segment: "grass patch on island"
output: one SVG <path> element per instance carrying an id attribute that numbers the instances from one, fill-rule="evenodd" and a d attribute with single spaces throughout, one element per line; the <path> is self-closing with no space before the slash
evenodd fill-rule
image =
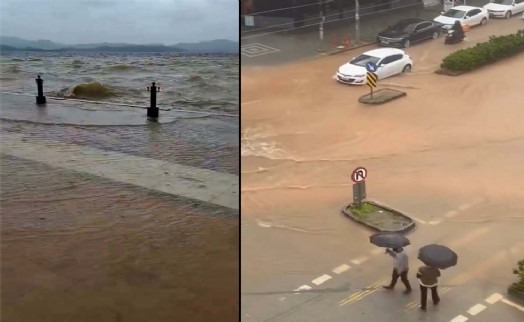
<path id="1" fill-rule="evenodd" d="M 361 208 L 356 207 L 358 206 L 352 205 L 350 208 L 352 213 L 356 216 L 360 218 L 364 218 L 368 215 L 374 212 L 381 210 L 382 209 L 374 205 L 365 202 L 361 204 Z"/>

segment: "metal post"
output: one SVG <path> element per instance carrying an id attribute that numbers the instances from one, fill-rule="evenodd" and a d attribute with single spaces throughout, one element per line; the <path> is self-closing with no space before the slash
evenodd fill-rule
<path id="1" fill-rule="evenodd" d="M 39 74 L 36 80 L 35 78 L 37 85 L 38 96 L 36 96 L 36 104 L 41 105 L 46 104 L 46 98 L 43 94 L 43 78 L 42 80 Z"/>
<path id="2" fill-rule="evenodd" d="M 372 86 L 370 87 L 371 91 L 371 99 L 373 99 L 373 87 Z"/>
<path id="3" fill-rule="evenodd" d="M 157 106 L 156 105 L 156 93 L 160 91 L 160 88 L 155 85 L 157 83 L 153 82 L 151 87 L 147 87 L 148 91 L 150 91 L 151 95 L 150 107 L 147 110 L 147 115 L 148 117 L 157 118 L 159 117 L 159 110 Z"/>
<path id="4" fill-rule="evenodd" d="M 359 42 L 360 42 L 360 30 L 359 25 L 360 25 L 359 6 L 359 0 L 355 0 L 355 25 L 356 41 Z"/>

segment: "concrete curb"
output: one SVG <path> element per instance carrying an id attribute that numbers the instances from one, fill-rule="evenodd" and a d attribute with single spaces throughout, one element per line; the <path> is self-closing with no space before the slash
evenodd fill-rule
<path id="1" fill-rule="evenodd" d="M 398 230 L 382 230 L 381 228 L 363 221 L 361 220 L 351 212 L 346 210 L 350 206 L 354 204 L 352 202 L 341 209 L 342 213 L 351 219 L 372 229 L 378 231 L 404 233 L 406 233 L 412 230 L 416 227 L 416 223 L 412 218 L 401 212 L 390 207 L 384 205 L 374 201 L 366 200 L 362 201 L 377 206 L 394 213 L 406 218 L 410 220 L 410 222 L 407 226 L 402 229 Z"/>
<path id="2" fill-rule="evenodd" d="M 370 98 L 370 94 L 366 94 L 359 97 L 359 103 L 369 105 L 381 105 L 399 98 L 407 96 L 407 93 L 402 91 L 394 90 L 388 88 L 384 88 L 377 91 L 374 93 L 378 93 L 382 91 L 387 90 L 391 92 L 395 92 L 397 93 L 393 94 L 385 99 L 381 100 L 372 99 Z"/>

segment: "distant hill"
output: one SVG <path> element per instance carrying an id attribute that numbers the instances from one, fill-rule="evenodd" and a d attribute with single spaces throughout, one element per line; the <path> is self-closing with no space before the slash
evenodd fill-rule
<path id="1" fill-rule="evenodd" d="M 194 43 L 181 43 L 168 46 L 156 43 L 153 44 L 141 45 L 122 43 L 108 43 L 80 44 L 70 45 L 53 42 L 49 40 L 27 40 L 16 37 L 0 36 L 0 44 L 3 51 L 18 51 L 22 50 L 29 51 L 40 51 L 45 50 L 49 51 L 70 52 L 78 51 L 97 52 L 177 52 L 200 53 L 222 53 L 235 54 L 239 53 L 239 43 L 234 41 L 217 39 L 219 40 L 205 41 Z"/>
<path id="2" fill-rule="evenodd" d="M 105 46 L 90 48 L 73 48 L 73 47 L 57 49 L 51 51 L 58 52 L 104 52 L 108 53 L 121 52 L 159 52 L 186 52 L 186 50 L 176 47 L 170 47 L 162 45 L 158 46 L 136 45 L 121 45 L 119 46 Z"/>
<path id="3" fill-rule="evenodd" d="M 197 43 L 179 43 L 172 46 L 184 49 L 189 52 L 196 53 L 239 53 L 239 43 L 234 41 L 226 40 L 214 40 L 210 41 L 204 41 Z"/>
<path id="4" fill-rule="evenodd" d="M 13 46 L 1 45 L 0 43 L 0 51 L 40 51 L 38 52 L 47 51 L 42 49 L 29 47 L 21 48 L 11 47 Z"/>

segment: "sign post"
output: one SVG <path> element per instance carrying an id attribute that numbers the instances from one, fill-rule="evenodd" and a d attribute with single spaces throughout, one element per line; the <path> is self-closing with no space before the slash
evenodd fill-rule
<path id="1" fill-rule="evenodd" d="M 366 198 L 365 179 L 367 176 L 367 172 L 366 168 L 362 167 L 357 167 L 352 173 L 351 178 L 354 183 L 353 186 L 353 203 L 359 208 L 361 207 L 362 201 Z"/>
<path id="2" fill-rule="evenodd" d="M 376 88 L 377 85 L 378 75 L 375 73 L 377 69 L 377 65 L 376 64 L 372 62 L 368 62 L 366 65 L 367 75 L 366 73 L 367 84 L 370 88 L 370 92 L 371 100 L 373 97 L 373 88 Z"/>

